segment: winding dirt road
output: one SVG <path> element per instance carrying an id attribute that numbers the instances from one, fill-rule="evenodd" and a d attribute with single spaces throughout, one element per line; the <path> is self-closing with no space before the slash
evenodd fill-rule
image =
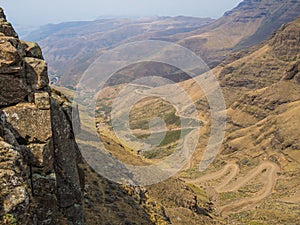
<path id="1" fill-rule="evenodd" d="M 186 182 L 196 185 L 200 184 L 204 184 L 209 181 L 223 178 L 221 182 L 213 188 L 217 194 L 228 192 L 237 192 L 241 188 L 245 186 L 252 180 L 256 178 L 260 180 L 263 185 L 262 189 L 250 197 L 239 199 L 224 205 L 222 205 L 216 210 L 222 215 L 226 215 L 237 212 L 248 210 L 256 206 L 257 202 L 258 203 L 272 193 L 272 191 L 276 183 L 277 177 L 277 172 L 279 171 L 279 167 L 275 163 L 268 161 L 264 161 L 258 166 L 251 170 L 244 176 L 240 177 L 234 181 L 235 177 L 239 175 L 240 170 L 238 165 L 234 163 L 231 163 L 224 166 L 224 168 L 219 171 L 194 179 L 185 179 Z"/>

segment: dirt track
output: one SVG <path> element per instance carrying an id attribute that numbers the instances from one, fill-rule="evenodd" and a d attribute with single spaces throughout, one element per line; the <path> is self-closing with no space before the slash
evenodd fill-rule
<path id="1" fill-rule="evenodd" d="M 253 196 L 242 199 L 239 199 L 227 204 L 221 206 L 216 210 L 223 215 L 227 215 L 231 213 L 238 212 L 251 209 L 258 203 L 272 193 L 273 188 L 276 183 L 277 176 L 276 175 L 279 170 L 278 166 L 274 163 L 268 161 L 264 161 L 258 166 L 251 170 L 245 175 L 233 181 L 234 178 L 237 177 L 240 171 L 238 164 L 232 163 L 225 165 L 223 169 L 214 173 L 208 174 L 202 177 L 194 179 L 186 179 L 185 181 L 196 185 L 201 183 L 203 184 L 208 181 L 215 180 L 223 178 L 222 180 L 214 189 L 218 194 L 226 192 L 236 192 L 250 181 L 257 177 L 257 181 L 259 179 L 263 185 L 262 189 L 253 195 Z"/>

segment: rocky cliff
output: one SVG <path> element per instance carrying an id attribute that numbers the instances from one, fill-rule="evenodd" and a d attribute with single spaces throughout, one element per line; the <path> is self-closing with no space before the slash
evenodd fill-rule
<path id="1" fill-rule="evenodd" d="M 47 72 L 47 65 L 43 58 L 40 47 L 34 43 L 29 43 L 19 40 L 18 36 L 11 25 L 7 21 L 2 9 L 0 9 L 0 114 L 1 118 L 0 127 L 0 224 L 81 224 L 85 224 L 85 218 L 82 203 L 83 174 L 78 166 L 81 161 L 81 156 L 74 138 L 70 115 L 71 108 L 66 101 L 58 95 L 51 92 Z"/>
<path id="2" fill-rule="evenodd" d="M 126 187 L 113 183 L 98 175 L 83 159 L 74 138 L 74 131 L 78 132 L 80 128 L 79 123 L 75 127 L 71 124 L 72 116 L 78 116 L 77 112 L 72 112 L 72 103 L 60 92 L 50 88 L 46 62 L 44 61 L 41 49 L 36 43 L 21 41 L 12 26 L 7 21 L 2 9 L 0 7 L 0 224 L 12 225 L 79 225 L 84 224 L 95 225 L 104 224 L 108 225 L 113 224 L 140 224 L 145 225 L 154 224 L 167 225 L 169 220 L 162 206 L 151 199 L 143 188 L 135 187 Z"/>

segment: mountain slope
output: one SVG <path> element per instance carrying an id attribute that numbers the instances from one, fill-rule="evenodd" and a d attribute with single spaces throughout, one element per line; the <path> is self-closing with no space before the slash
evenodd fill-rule
<path id="1" fill-rule="evenodd" d="M 134 41 L 154 39 L 172 35 L 178 33 L 185 33 L 199 28 L 213 21 L 214 20 L 208 18 L 178 17 L 154 17 L 134 20 L 128 19 L 106 19 L 87 22 L 71 22 L 54 25 L 47 25 L 25 37 L 26 40 L 32 40 L 38 42 L 42 48 L 46 59 L 49 64 L 49 69 L 50 73 L 55 74 L 62 75 L 61 84 L 70 85 L 74 85 L 80 76 L 97 57 L 108 48 L 114 47 L 121 44 Z"/>
<path id="2" fill-rule="evenodd" d="M 284 23 L 294 20 L 300 14 L 300 0 L 245 0 L 235 8 L 227 12 L 220 18 L 216 20 L 187 17 L 157 17 L 134 20 L 126 19 L 107 19 L 88 22 L 73 22 L 54 25 L 47 25 L 25 37 L 26 40 L 30 40 L 37 41 L 42 47 L 45 57 L 48 61 L 50 74 L 61 77 L 60 84 L 73 86 L 77 84 L 78 79 L 91 63 L 108 48 L 114 47 L 124 43 L 141 40 L 161 40 L 165 41 L 176 42 L 190 49 L 200 56 L 211 67 L 215 67 L 233 51 L 252 46 L 266 39 L 277 29 Z"/>
<path id="3" fill-rule="evenodd" d="M 208 65 L 214 67 L 228 55 L 232 50 L 245 48 L 259 43 L 267 38 L 284 23 L 294 20 L 300 13 L 300 0 L 295 0 L 245 0 L 235 8 L 225 13 L 224 16 L 205 27 L 190 33 L 176 36 L 180 44 L 194 51 L 203 58 Z"/>
<path id="4" fill-rule="evenodd" d="M 218 79 L 223 91 L 226 103 L 227 119 L 226 135 L 219 155 L 206 171 L 200 172 L 198 168 L 210 133 L 210 108 L 203 92 L 194 80 L 188 80 L 177 84 L 184 88 L 195 103 L 201 120 L 204 121 L 198 146 L 191 162 L 178 176 L 180 180 L 184 180 L 189 187 L 203 194 L 202 188 L 204 188 L 210 200 L 211 215 L 224 217 L 228 224 L 295 224 L 300 211 L 299 205 L 300 201 L 299 184 L 300 164 L 299 160 L 300 154 L 299 118 L 300 108 L 300 17 L 294 21 L 284 25 L 267 40 L 260 44 L 233 54 L 221 64 L 212 70 Z M 152 107 L 163 106 L 156 98 L 148 98 L 133 107 L 131 118 L 138 122 L 148 118 L 154 110 L 147 110 Z M 102 97 L 102 104 L 109 104 L 115 96 L 114 87 L 109 87 Z M 177 87 L 168 86 L 155 88 L 151 93 L 159 93 L 164 96 Z M 171 203 L 167 201 L 168 195 L 156 193 L 159 197 L 158 201 L 168 208 Z M 171 110 L 166 106 L 160 111 L 165 113 Z M 181 101 L 178 96 L 173 96 L 177 101 Z M 161 155 L 167 150 L 161 148 Z M 156 116 L 162 116 L 158 112 Z M 197 79 L 201 79 L 201 74 Z M 161 185 L 165 185 L 165 181 Z"/>
<path id="5" fill-rule="evenodd" d="M 238 54 L 234 57 L 238 60 L 225 62 L 220 66 L 216 67 L 214 71 L 219 80 L 223 90 L 227 105 L 227 129 L 221 153 L 205 174 L 211 177 L 214 171 L 225 169 L 224 165 L 238 167 L 237 171 L 233 170 L 227 176 L 228 170 L 211 181 L 199 180 L 195 183 L 209 187 L 214 186 L 218 195 L 213 194 L 217 210 L 224 216 L 229 216 L 230 223 L 237 223 L 250 224 L 255 222 L 265 224 L 292 224 L 296 222 L 295 217 L 300 212 L 299 205 L 300 201 L 298 187 L 300 183 L 299 175 L 300 171 L 300 164 L 299 160 L 300 152 L 299 126 L 300 100 L 299 64 L 300 56 L 299 52 L 300 40 L 300 18 L 277 30 L 271 39 L 252 49 L 242 57 Z M 194 178 L 199 176 L 192 167 L 183 174 Z M 195 156 L 192 165 L 196 166 L 201 157 L 200 151 Z M 196 97 L 195 101 L 200 101 L 201 91 L 200 94 L 193 93 Z M 266 164 L 273 165 L 274 171 L 269 167 L 262 168 Z M 247 180 L 253 173 L 257 175 L 251 180 Z M 186 181 L 194 183 L 195 179 L 189 179 Z M 206 106 L 199 108 L 206 112 Z M 241 185 L 244 180 L 248 182 Z"/>

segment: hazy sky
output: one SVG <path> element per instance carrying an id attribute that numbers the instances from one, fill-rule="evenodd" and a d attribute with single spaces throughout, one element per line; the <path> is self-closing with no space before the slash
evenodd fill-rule
<path id="1" fill-rule="evenodd" d="M 209 17 L 218 18 L 226 11 L 236 6 L 242 0 L 104 0 L 85 0 L 81 1 L 75 0 L 54 0 L 50 1 L 40 0 L 6 0 L 0 3 L 7 15 L 8 20 L 14 24 L 29 25 L 38 25 L 50 23 L 55 23 L 74 20 L 91 20 L 100 16 L 111 15 L 134 16 L 151 16 L 155 15 L 166 16 L 184 15 L 188 16 Z"/>

